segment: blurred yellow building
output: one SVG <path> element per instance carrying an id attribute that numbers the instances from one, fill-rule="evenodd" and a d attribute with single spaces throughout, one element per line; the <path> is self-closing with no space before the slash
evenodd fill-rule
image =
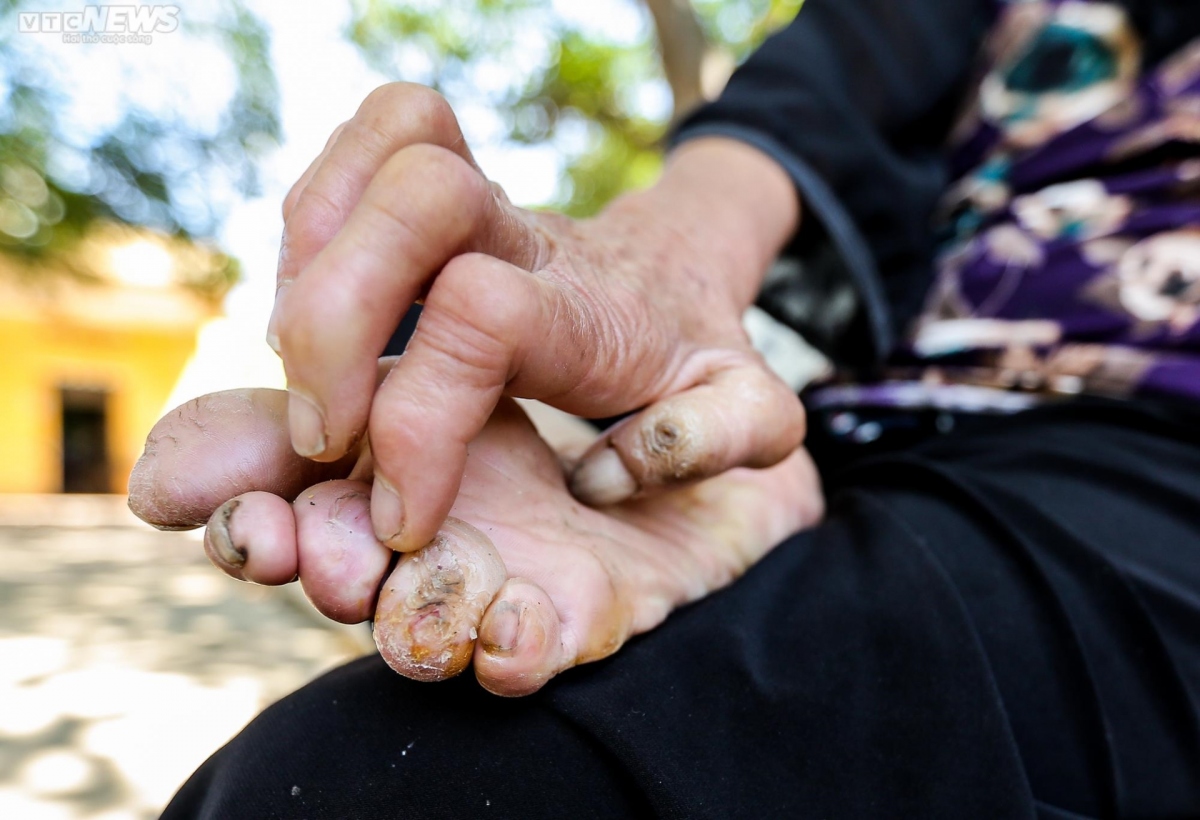
<path id="1" fill-rule="evenodd" d="M 15 259 L 0 255 L 0 493 L 125 492 L 128 474 L 140 454 L 146 434 L 162 412 L 178 378 L 195 349 L 200 327 L 218 312 L 218 299 L 206 298 L 180 282 L 180 246 L 150 235 L 114 230 L 86 243 L 79 256 L 88 259 L 88 276 L 45 270 L 25 271 Z M 190 245 L 182 253 L 203 253 Z"/>

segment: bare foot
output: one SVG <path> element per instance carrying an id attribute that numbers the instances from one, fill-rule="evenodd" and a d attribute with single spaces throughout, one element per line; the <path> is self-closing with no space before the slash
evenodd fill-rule
<path id="1" fill-rule="evenodd" d="M 451 516 L 428 547 L 400 556 L 378 543 L 371 528 L 369 483 L 349 479 L 351 464 L 317 465 L 293 454 L 284 420 L 287 396 L 280 391 L 254 390 L 215 394 L 174 411 L 157 424 L 131 482 L 130 507 L 152 525 L 178 528 L 199 526 L 211 512 L 204 547 L 216 565 L 235 577 L 272 585 L 299 578 L 312 602 L 329 617 L 351 623 L 374 617 L 376 641 L 385 660 L 401 674 L 421 680 L 440 680 L 460 673 L 472 662 L 481 685 L 501 695 L 528 695 L 564 669 L 611 655 L 630 637 L 658 626 L 672 610 L 728 584 L 786 536 L 817 521 L 824 509 L 815 470 L 803 450 L 769 470 L 739 470 L 662 496 L 598 510 L 583 506 L 568 493 L 562 463 L 515 404 L 505 400 L 469 450 L 467 468 Z M 562 444 L 579 453 L 588 442 L 582 438 Z"/>

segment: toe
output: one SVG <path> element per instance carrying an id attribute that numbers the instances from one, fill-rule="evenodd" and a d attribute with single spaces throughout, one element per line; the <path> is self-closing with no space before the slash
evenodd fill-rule
<path id="1" fill-rule="evenodd" d="M 448 518 L 432 542 L 417 552 L 405 554 L 382 588 L 375 616 L 375 639 L 382 656 L 393 669 L 409 678 L 426 681 L 441 680 L 459 674 L 470 663 L 483 614 L 505 581 L 505 565 L 489 538 L 473 526 L 454 518 Z"/>
<path id="2" fill-rule="evenodd" d="M 287 392 L 255 389 L 226 391 L 199 397 L 169 412 L 153 428 L 129 480 L 129 507 L 143 520 L 162 529 L 191 529 L 202 525 L 223 502 L 241 493 L 264 491 L 290 499 L 306 487 L 331 478 L 347 476 L 354 463 L 356 452 L 337 464 L 319 464 L 299 457 L 291 447 L 286 420 Z"/>
<path id="3" fill-rule="evenodd" d="M 233 498 L 218 507 L 209 520 L 204 536 L 204 550 L 213 564 L 231 576 L 239 579 L 267 585 L 285 584 L 295 579 L 297 572 L 296 527 L 290 504 L 279 496 L 264 492 L 250 492 Z"/>
<path id="4" fill-rule="evenodd" d="M 562 642 L 559 616 L 549 596 L 541 587 L 525 579 L 510 579 L 502 588 L 484 615 L 474 656 L 475 673 L 481 685 L 495 694 L 506 696 L 523 696 L 535 692 L 568 664 Z"/>
<path id="5" fill-rule="evenodd" d="M 372 617 L 380 587 L 394 554 L 376 539 L 372 528 L 369 507 L 370 486 L 365 483 L 345 480 L 334 480 L 317 485 L 300 493 L 293 505 L 299 551 L 299 574 L 304 591 L 315 607 L 328 618 L 344 623 L 359 623 Z"/>

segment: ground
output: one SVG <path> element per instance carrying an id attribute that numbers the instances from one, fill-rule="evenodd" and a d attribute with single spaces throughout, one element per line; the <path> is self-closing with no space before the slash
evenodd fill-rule
<path id="1" fill-rule="evenodd" d="M 323 671 L 364 652 L 370 645 L 366 627 L 342 628 L 321 619 L 297 590 L 262 589 L 228 579 L 206 564 L 197 533 L 158 533 L 132 519 L 120 497 L 0 496 L 0 817 L 27 820 L 138 820 L 155 817 L 186 776 L 264 707 Z"/>

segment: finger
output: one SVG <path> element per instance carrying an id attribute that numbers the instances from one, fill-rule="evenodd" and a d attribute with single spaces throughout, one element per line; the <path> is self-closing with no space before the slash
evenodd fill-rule
<path id="1" fill-rule="evenodd" d="M 369 422 L 376 477 L 372 492 L 372 517 L 377 538 L 400 552 L 418 549 L 431 539 L 456 498 L 470 443 L 480 433 L 507 386 L 530 391 L 524 394 L 561 394 L 577 383 L 592 364 L 578 354 L 571 309 L 554 286 L 507 263 L 481 255 L 465 255 L 448 264 L 431 288 L 421 319 L 405 353 L 375 395 Z M 512 378 L 527 363 L 537 375 L 517 382 Z"/>
<path id="2" fill-rule="evenodd" d="M 297 201 L 329 154 L 348 123 L 342 123 L 333 131 L 321 153 L 312 162 L 286 195 L 282 205 L 282 214 L 284 222 L 277 267 L 276 305 L 280 301 L 281 291 L 291 284 L 290 275 L 285 279 L 285 270 L 290 270 L 295 266 L 291 258 L 295 251 L 293 242 L 289 240 L 288 224 Z M 273 351 L 279 352 L 276 312 L 274 309 L 268 321 L 266 332 L 266 342 Z"/>
<path id="3" fill-rule="evenodd" d="M 334 129 L 323 148 L 316 158 L 312 161 L 286 194 L 282 204 L 282 216 L 286 224 L 299 197 L 313 177 L 315 173 L 329 154 L 333 146 L 346 127 L 347 123 L 343 122 Z"/>
<path id="4" fill-rule="evenodd" d="M 361 482 L 338 480 L 320 484 L 301 493 L 293 504 L 298 543 L 298 571 L 303 589 L 311 602 L 325 616 L 342 623 L 359 623 L 370 619 L 374 613 L 379 590 L 394 554 L 374 537 L 369 514 L 369 485 Z"/>
<path id="5" fill-rule="evenodd" d="M 367 96 L 353 117 L 337 130 L 327 146 L 322 160 L 313 165 L 307 183 L 290 192 L 291 207 L 285 199 L 285 230 L 277 282 L 284 282 L 295 278 L 340 229 L 375 175 L 389 158 L 404 147 L 420 144 L 439 146 L 456 154 L 472 167 L 476 167 L 450 105 L 440 94 L 426 87 L 407 83 L 392 83 L 380 87 Z"/>
<path id="6" fill-rule="evenodd" d="M 244 389 L 210 394 L 193 400 L 167 413 L 151 430 L 144 450 L 129 478 L 129 507 L 139 518 L 160 529 L 190 529 L 202 526 L 223 502 L 255 489 L 290 499 L 307 486 L 346 475 L 353 464 L 353 459 L 333 464 L 317 464 L 297 456 L 291 446 L 286 425 L 287 394 L 278 390 Z"/>
<path id="7" fill-rule="evenodd" d="M 214 565 L 234 578 L 264 585 L 279 585 L 294 581 L 298 571 L 296 525 L 291 506 L 279 496 L 263 492 L 250 492 L 227 501 L 214 512 L 207 525 L 204 540 L 204 550 Z"/>
<path id="8" fill-rule="evenodd" d="M 593 506 L 608 505 L 720 474 L 736 466 L 764 468 L 776 464 L 801 445 L 805 431 L 805 415 L 798 397 L 783 382 L 756 363 L 715 372 L 705 383 L 661 401 L 610 429 L 584 456 L 570 476 L 570 489 L 577 498 Z"/>
<path id="9" fill-rule="evenodd" d="M 353 118 L 337 128 L 321 154 L 288 193 L 283 206 L 285 225 L 279 254 L 276 303 L 267 326 L 267 345 L 280 353 L 278 323 L 283 294 L 297 276 L 339 231 L 376 173 L 393 154 L 407 146 L 421 144 L 437 145 L 453 152 L 478 171 L 449 103 L 438 93 L 426 87 L 407 83 L 391 83 L 376 89 L 364 100 Z"/>
<path id="10" fill-rule="evenodd" d="M 280 349 L 292 396 L 288 411 L 294 448 L 304 456 L 324 461 L 340 458 L 365 430 L 374 377 L 374 362 L 385 347 L 399 319 L 428 284 L 428 280 L 453 257 L 476 245 L 529 264 L 542 242 L 522 216 L 495 196 L 486 180 L 456 154 L 427 144 L 404 148 L 385 163 L 336 237 L 321 251 L 292 286 L 283 291 L 276 309 Z"/>
<path id="11" fill-rule="evenodd" d="M 504 563 L 486 535 L 465 522 L 451 518 L 446 521 L 437 539 L 418 552 L 402 556 L 398 565 L 383 585 L 375 615 L 375 638 L 382 657 L 397 672 L 414 680 L 431 681 L 446 679 L 462 672 L 470 662 L 483 613 L 507 577 Z"/>

